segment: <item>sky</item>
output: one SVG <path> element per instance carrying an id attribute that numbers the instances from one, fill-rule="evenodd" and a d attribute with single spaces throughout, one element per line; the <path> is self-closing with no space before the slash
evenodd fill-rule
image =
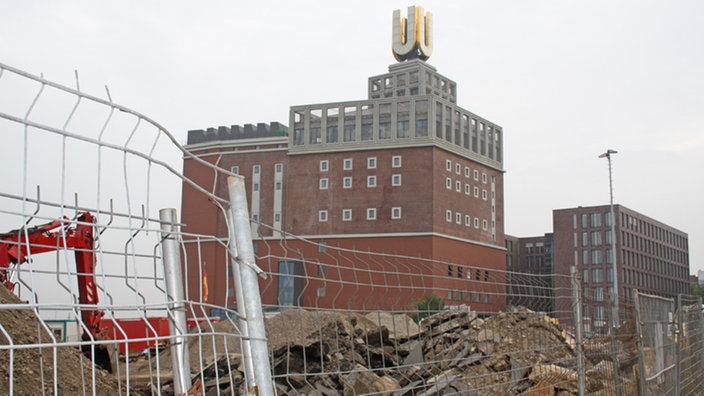
<path id="1" fill-rule="evenodd" d="M 689 234 L 690 274 L 704 269 L 704 179 L 700 173 L 704 166 L 704 2 L 697 0 L 504 1 L 430 1 L 418 4 L 434 15 L 434 51 L 428 62 L 457 84 L 458 105 L 503 127 L 504 135 L 505 231 L 514 236 L 536 236 L 552 231 L 552 209 L 605 204 L 609 202 L 608 163 L 597 156 L 610 148 L 619 151 L 613 157 L 614 201 Z M 180 1 L 62 2 L 40 0 L 28 2 L 5 2 L 0 15 L 0 62 L 66 85 L 74 85 L 74 71 L 78 70 L 82 91 L 104 97 L 106 84 L 114 101 L 155 119 L 185 144 L 187 130 L 228 125 L 277 121 L 287 124 L 289 106 L 366 99 L 367 77 L 385 73 L 395 62 L 391 52 L 391 12 L 415 4 L 409 2 L 361 0 L 350 2 L 323 1 L 193 2 Z M 180 169 L 180 158 L 168 158 Z"/>

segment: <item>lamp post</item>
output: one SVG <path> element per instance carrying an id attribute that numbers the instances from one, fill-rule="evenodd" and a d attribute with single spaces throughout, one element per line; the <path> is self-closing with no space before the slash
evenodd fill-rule
<path id="1" fill-rule="evenodd" d="M 611 248 L 613 279 L 613 290 L 612 297 L 613 301 L 612 322 L 612 327 L 615 328 L 619 326 L 619 311 L 618 304 L 619 302 L 617 261 L 616 246 L 615 221 L 614 213 L 613 194 L 612 171 L 611 155 L 618 152 L 615 150 L 609 149 L 598 157 L 601 158 L 607 158 L 609 169 L 609 181 L 610 203 L 611 233 Z"/>

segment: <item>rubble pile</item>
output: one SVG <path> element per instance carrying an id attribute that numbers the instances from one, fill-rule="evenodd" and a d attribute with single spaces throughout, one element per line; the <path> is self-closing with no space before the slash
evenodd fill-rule
<path id="1" fill-rule="evenodd" d="M 407 315 L 376 312 L 365 315 L 348 312 L 314 312 L 293 308 L 268 319 L 266 326 L 277 394 L 322 396 L 368 394 L 432 396 L 446 394 L 481 395 L 491 394 L 562 395 L 578 394 L 574 340 L 552 319 L 519 306 L 483 319 L 465 309 L 445 311 L 426 318 L 417 324 Z M 232 345 L 203 371 L 194 375 L 206 392 L 242 393 L 244 384 L 239 347 Z M 598 348 L 597 343 L 586 360 L 587 376 L 586 390 L 590 393 L 602 395 L 614 394 L 614 375 L 611 355 Z M 619 377 L 628 390 L 636 390 L 632 375 L 632 345 L 620 338 L 618 342 L 626 356 Z M 201 348 L 210 342 L 201 342 L 199 347 L 191 342 L 191 356 L 207 356 Z M 161 391 L 168 393 L 169 388 L 167 384 Z M 215 351 L 224 349 L 216 345 Z"/>

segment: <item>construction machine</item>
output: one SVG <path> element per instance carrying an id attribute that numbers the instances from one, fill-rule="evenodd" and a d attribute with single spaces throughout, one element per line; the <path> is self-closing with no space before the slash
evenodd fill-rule
<path id="1" fill-rule="evenodd" d="M 95 218 L 90 212 L 80 212 L 73 221 L 65 217 L 48 223 L 31 227 L 25 227 L 5 233 L 0 233 L 0 282 L 12 291 L 15 287 L 14 278 L 15 272 L 7 270 L 27 262 L 32 256 L 42 253 L 56 251 L 62 249 L 74 250 L 78 287 L 81 319 L 84 325 L 83 340 L 88 341 L 92 339 L 107 339 L 106 329 L 100 329 L 100 322 L 104 312 L 96 308 L 92 309 L 84 306 L 96 306 L 98 302 L 98 293 L 94 278 L 95 256 L 94 252 L 95 236 L 94 228 Z M 112 373 L 109 353 L 105 345 L 97 345 L 92 348 L 88 344 L 81 349 L 90 357 L 92 349 L 95 363 Z"/>

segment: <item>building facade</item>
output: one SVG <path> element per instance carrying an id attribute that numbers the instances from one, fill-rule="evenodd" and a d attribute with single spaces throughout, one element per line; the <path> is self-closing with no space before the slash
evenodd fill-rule
<path id="1" fill-rule="evenodd" d="M 389 67 L 388 73 L 368 78 L 368 96 L 365 100 L 291 106 L 288 128 L 278 123 L 213 128 L 189 131 L 187 147 L 192 154 L 246 177 L 258 265 L 273 276 L 261 285 L 264 304 L 279 306 L 309 306 L 360 309 L 408 308 L 425 294 L 438 294 L 449 305 L 467 304 L 480 311 L 494 312 L 505 307 L 505 258 L 503 216 L 503 130 L 499 125 L 457 106 L 457 83 L 439 74 L 434 67 L 419 59 L 408 59 Z M 217 207 L 199 195 L 196 188 L 184 183 L 182 217 L 183 231 L 226 236 L 227 230 Z M 225 176 L 218 180 L 193 158 L 184 157 L 184 174 L 206 189 L 227 198 Z M 225 273 L 228 264 L 221 244 L 213 243 L 211 248 L 187 249 L 190 263 L 207 263 L 207 273 Z M 226 298 L 231 306 L 234 296 L 231 285 L 221 282 L 207 287 L 216 302 Z M 359 252 L 369 252 L 361 260 Z"/>
<path id="2" fill-rule="evenodd" d="M 517 237 L 506 235 L 508 282 L 508 303 L 515 306 L 523 306 L 537 312 L 544 312 L 554 316 L 555 305 L 554 290 L 555 286 L 553 274 L 553 234 L 549 233 L 536 237 Z"/>
<path id="3" fill-rule="evenodd" d="M 582 279 L 582 287 L 585 298 L 584 314 L 586 331 L 590 333 L 603 332 L 610 322 L 610 314 L 614 289 L 613 257 L 615 257 L 619 301 L 626 302 L 630 300 L 634 289 L 646 293 L 670 298 L 689 293 L 689 266 L 688 237 L 686 233 L 620 205 L 614 205 L 615 235 L 611 230 L 612 221 L 609 204 L 600 206 L 559 209 L 553 211 L 554 251 L 555 274 L 569 276 L 571 266 L 577 266 Z M 558 312 L 565 314 L 565 320 L 570 321 L 571 307 L 567 306 L 570 300 L 566 294 L 570 290 L 556 290 L 558 308 Z M 611 254 L 612 242 L 615 242 L 615 256 Z"/>

